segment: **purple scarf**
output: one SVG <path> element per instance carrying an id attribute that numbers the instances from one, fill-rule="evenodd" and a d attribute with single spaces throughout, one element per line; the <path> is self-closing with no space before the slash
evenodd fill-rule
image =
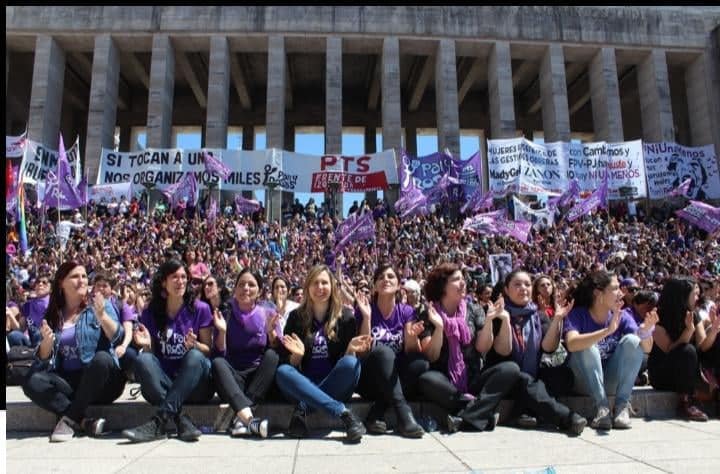
<path id="1" fill-rule="evenodd" d="M 465 363 L 461 347 L 471 342 L 472 336 L 466 322 L 467 303 L 464 298 L 460 303 L 455 314 L 451 316 L 447 315 L 439 304 L 434 303 L 434 307 L 442 319 L 444 327 L 444 334 L 448 342 L 448 374 L 451 381 L 456 388 L 462 393 L 468 392 L 468 377 Z"/>

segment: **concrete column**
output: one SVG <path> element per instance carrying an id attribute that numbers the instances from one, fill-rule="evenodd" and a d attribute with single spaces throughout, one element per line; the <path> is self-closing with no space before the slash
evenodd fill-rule
<path id="1" fill-rule="evenodd" d="M 689 65 L 685 72 L 685 82 L 687 90 L 691 141 L 691 146 L 701 146 L 714 143 L 713 125 L 717 126 L 718 117 L 713 117 L 712 111 L 713 105 L 713 93 L 706 55 L 701 54 Z M 716 143 L 716 154 L 718 149 Z"/>
<path id="2" fill-rule="evenodd" d="M 29 112 L 28 129 L 28 138 L 42 143 L 52 149 L 58 149 L 65 66 L 65 53 L 54 38 L 46 35 L 39 35 L 36 41 Z"/>
<path id="3" fill-rule="evenodd" d="M 342 38 L 337 36 L 331 36 L 326 39 L 326 57 L 325 110 L 325 145 L 324 150 L 326 154 L 342 154 Z M 337 216 L 342 218 L 343 202 L 343 193 L 338 191 L 334 198 Z M 331 192 L 325 192 L 324 198 L 326 202 L 332 202 L 333 197 Z"/>
<path id="4" fill-rule="evenodd" d="M 284 129 L 284 145 L 283 149 L 287 151 L 295 151 L 295 128 L 293 125 L 286 123 Z M 291 191 L 281 191 L 280 194 L 281 203 L 281 207 L 285 207 L 288 203 L 290 204 L 294 203 L 295 193 Z"/>
<path id="5" fill-rule="evenodd" d="M 562 44 L 551 44 L 547 49 L 543 57 L 540 69 L 540 89 L 542 104 L 542 114 L 544 137 L 545 142 L 570 141 L 570 127 L 565 68 L 564 54 Z M 531 139 L 532 131 L 529 137 L 526 132 L 526 138 Z"/>
<path id="6" fill-rule="evenodd" d="M 153 38 L 148 105 L 147 130 L 147 147 L 170 148 L 172 144 L 172 120 L 174 95 L 175 53 L 170 37 L 164 34 L 156 34 Z"/>
<path id="7" fill-rule="evenodd" d="M 254 150 L 255 146 L 255 131 L 253 125 L 244 125 L 242 133 L 242 150 Z M 255 191 L 242 191 L 242 197 L 249 199 L 255 199 Z"/>
<path id="8" fill-rule="evenodd" d="M 116 124 L 119 76 L 120 69 L 119 52 L 110 34 L 103 34 L 95 37 L 89 107 L 87 122 L 87 131 L 85 161 L 85 167 L 89 183 L 96 183 L 102 148 L 112 149 L 114 145 L 114 133 Z"/>
<path id="9" fill-rule="evenodd" d="M 508 41 L 495 42 L 490 52 L 488 63 L 488 87 L 491 133 L 492 139 L 505 138 L 511 138 L 516 136 L 516 128 L 510 50 L 510 45 Z"/>
<path id="10" fill-rule="evenodd" d="M 130 126 L 121 126 L 120 131 L 120 140 L 119 147 L 120 151 L 131 151 L 131 146 L 134 150 L 134 144 L 131 145 L 131 130 L 132 130 Z"/>
<path id="11" fill-rule="evenodd" d="M 212 148 L 227 148 L 228 116 L 230 89 L 230 54 L 228 41 L 225 36 L 212 36 L 210 42 L 210 52 L 207 100 L 207 117 L 205 131 L 205 146 Z"/>
<path id="12" fill-rule="evenodd" d="M 401 145 L 401 106 L 400 83 L 400 60 L 399 41 L 398 37 L 385 37 L 383 41 L 382 69 L 381 74 L 382 107 L 383 149 L 398 149 Z M 392 184 L 384 193 L 385 199 L 390 205 L 392 211 L 393 207 L 399 196 L 398 185 Z"/>
<path id="13" fill-rule="evenodd" d="M 448 149 L 456 156 L 460 156 L 460 134 L 457 77 L 455 40 L 446 38 L 440 40 L 435 58 L 435 90 L 437 123 L 438 145 L 439 152 Z"/>
<path id="14" fill-rule="evenodd" d="M 665 51 L 661 49 L 653 49 L 648 55 L 638 66 L 637 72 L 643 136 L 643 140 L 650 142 L 671 141 L 675 140 L 669 79 Z"/>
<path id="15" fill-rule="evenodd" d="M 375 127 L 365 127 L 364 132 L 364 154 L 372 154 L 377 152 L 376 140 L 376 136 L 377 132 Z M 377 200 L 377 191 L 371 191 L 365 193 L 365 199 L 369 204 L 372 208 L 376 204 Z"/>
<path id="16" fill-rule="evenodd" d="M 413 127 L 405 127 L 405 148 L 410 155 L 417 156 L 417 128 Z"/>
<path id="17" fill-rule="evenodd" d="M 601 48 L 592 59 L 589 66 L 589 77 L 592 109 L 595 137 L 596 141 L 620 142 L 624 140 L 621 107 L 619 93 L 619 85 L 614 47 Z"/>
<path id="18" fill-rule="evenodd" d="M 266 141 L 268 149 L 272 148 L 285 149 L 285 98 L 286 76 L 286 59 L 284 37 L 280 35 L 270 35 L 268 39 L 268 68 L 266 110 Z M 280 192 L 276 191 L 271 192 L 266 188 L 266 206 L 274 219 L 280 219 L 281 207 L 281 197 Z"/>

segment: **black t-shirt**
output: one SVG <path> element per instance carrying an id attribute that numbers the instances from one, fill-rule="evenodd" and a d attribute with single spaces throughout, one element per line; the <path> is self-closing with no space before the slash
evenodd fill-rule
<path id="1" fill-rule="evenodd" d="M 515 327 L 511 323 L 513 352 L 506 356 L 502 356 L 495 351 L 494 347 L 491 348 L 486 355 L 486 360 L 488 367 L 505 361 L 514 361 L 512 353 L 519 350 L 518 338 L 522 336 L 522 330 L 521 326 Z M 540 340 L 541 342 L 549 329 L 551 321 L 545 313 L 538 311 L 542 331 Z M 493 336 L 496 337 L 499 333 L 502 322 L 500 319 L 493 319 Z M 539 364 L 542 353 L 542 346 L 540 341 L 538 358 L 538 362 Z"/>

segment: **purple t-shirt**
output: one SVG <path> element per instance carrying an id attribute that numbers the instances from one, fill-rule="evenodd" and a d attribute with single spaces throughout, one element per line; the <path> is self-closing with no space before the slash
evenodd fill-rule
<path id="1" fill-rule="evenodd" d="M 62 360 L 62 370 L 66 372 L 76 371 L 82 369 L 82 363 L 79 355 L 76 338 L 76 324 L 64 325 L 60 337 L 60 341 L 58 350 Z"/>
<path id="2" fill-rule="evenodd" d="M 329 373 L 332 369 L 332 365 L 329 356 L 328 343 L 324 328 L 324 323 L 319 322 L 313 318 L 313 345 L 311 349 L 311 356 L 303 370 L 303 373 L 316 384 L 323 380 Z"/>
<path id="3" fill-rule="evenodd" d="M 580 334 L 584 334 L 594 332 L 608 327 L 613 312 L 608 312 L 608 317 L 605 323 L 601 324 L 596 323 L 592 318 L 587 308 L 579 307 L 573 309 L 566 319 L 563 326 L 563 337 L 570 331 L 576 331 Z M 612 334 L 597 342 L 597 346 L 601 355 L 601 359 L 605 360 L 613 354 L 621 338 L 627 334 L 634 334 L 638 331 L 638 326 L 633 317 L 626 312 L 621 312 L 618 329 Z"/>
<path id="4" fill-rule="evenodd" d="M 404 352 L 404 328 L 406 323 L 415 321 L 416 317 L 414 309 L 409 305 L 398 303 L 394 307 L 387 320 L 385 319 L 376 304 L 371 304 L 371 326 L 372 348 L 379 344 L 387 346 L 397 354 Z M 356 319 L 360 325 L 362 319 L 362 315 L 358 308 L 355 314 Z"/>
<path id="5" fill-rule="evenodd" d="M 267 312 L 263 307 L 255 305 L 250 312 L 242 312 L 234 298 L 230 301 L 232 310 L 227 323 L 226 348 L 224 356 L 233 367 L 239 370 L 258 366 L 267 345 L 266 322 Z"/>
<path id="6" fill-rule="evenodd" d="M 49 295 L 46 296 L 29 300 L 22 305 L 21 312 L 26 318 L 28 325 L 33 325 L 39 328 L 40 327 L 49 303 Z"/>
<path id="7" fill-rule="evenodd" d="M 173 319 L 169 319 L 164 331 L 159 330 L 156 326 L 149 308 L 144 310 L 139 321 L 147 328 L 151 337 L 154 354 L 158 357 L 162 368 L 169 376 L 174 377 L 181 364 L 182 359 L 187 351 L 185 347 L 185 337 L 191 329 L 197 337 L 200 333 L 200 329 L 209 327 L 213 325 L 213 320 L 209 305 L 199 300 L 195 300 L 191 309 L 184 305 Z"/>

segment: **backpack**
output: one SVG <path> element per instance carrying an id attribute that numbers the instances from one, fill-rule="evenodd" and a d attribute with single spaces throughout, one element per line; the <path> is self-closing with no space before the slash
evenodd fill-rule
<path id="1" fill-rule="evenodd" d="M 35 349 L 24 346 L 12 346 L 7 353 L 6 382 L 6 386 L 17 386 L 22 385 L 29 374 L 32 366 L 35 361 Z"/>

